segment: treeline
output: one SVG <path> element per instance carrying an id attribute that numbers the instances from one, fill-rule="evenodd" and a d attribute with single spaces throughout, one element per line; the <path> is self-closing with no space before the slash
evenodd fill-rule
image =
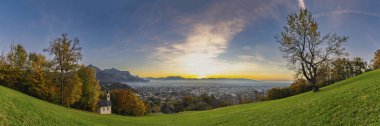
<path id="1" fill-rule="evenodd" d="M 338 58 L 334 60 L 320 65 L 317 71 L 317 83 L 319 87 L 323 87 L 334 83 L 363 73 L 369 71 L 380 68 L 380 49 L 375 52 L 374 57 L 371 61 L 373 63 L 369 65 L 360 57 L 356 57 L 352 59 L 344 58 Z M 266 95 L 262 97 L 261 101 L 262 100 L 270 100 L 283 98 L 291 96 L 310 91 L 312 90 L 312 86 L 306 79 L 302 78 L 297 78 L 289 87 L 283 88 L 273 88 L 267 91 Z"/>
<path id="2" fill-rule="evenodd" d="M 51 41 L 49 48 L 44 49 L 44 51 L 49 53 L 53 57 L 52 60 L 46 59 L 46 56 L 42 54 L 33 52 L 27 52 L 23 46 L 19 44 L 12 44 L 8 53 L 2 55 L 0 59 L 0 84 L 17 90 L 46 101 L 70 107 L 91 111 L 95 111 L 98 100 L 99 102 L 100 88 L 98 80 L 96 80 L 95 71 L 85 66 L 78 63 L 81 58 L 81 54 L 78 39 L 70 40 L 68 39 L 66 34 L 63 34 L 62 36 Z"/>
<path id="3" fill-rule="evenodd" d="M 69 39 L 66 33 L 50 42 L 50 46 L 42 51 L 46 52 L 50 55 L 51 59 L 47 59 L 45 55 L 33 52 L 28 52 L 21 44 L 11 44 L 9 52 L 5 53 L 0 56 L 0 85 L 2 85 L 17 90 L 45 101 L 69 107 L 90 111 L 96 111 L 97 105 L 102 95 L 106 95 L 101 90 L 99 82 L 96 78 L 96 73 L 95 69 L 79 64 L 79 62 L 82 58 L 81 48 L 79 45 L 79 39 Z M 118 90 L 112 91 L 112 97 L 114 112 L 118 114 L 141 115 L 146 113 L 147 111 L 145 104 L 136 94 L 133 90 L 128 89 L 124 90 Z M 123 87 L 121 84 L 117 84 L 107 88 Z"/>

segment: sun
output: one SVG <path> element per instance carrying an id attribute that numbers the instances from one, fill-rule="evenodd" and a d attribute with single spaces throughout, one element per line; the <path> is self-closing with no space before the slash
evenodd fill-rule
<path id="1" fill-rule="evenodd" d="M 191 66 L 193 67 L 188 67 L 187 72 L 190 74 L 195 75 L 197 78 L 202 79 L 200 78 L 205 78 L 211 75 L 218 74 L 221 72 L 220 69 L 215 68 L 215 66 L 202 64 L 203 65 Z"/>
<path id="2" fill-rule="evenodd" d="M 208 76 L 205 74 L 201 74 L 197 75 L 198 79 L 206 78 Z"/>
<path id="3" fill-rule="evenodd" d="M 183 70 L 183 72 L 187 74 L 196 76 L 198 78 L 204 78 L 211 75 L 220 74 L 224 72 L 228 67 L 228 65 L 223 62 L 220 62 L 217 58 L 217 56 L 213 53 L 208 52 L 213 49 L 206 49 L 194 50 L 189 53 L 186 54 L 176 58 L 173 62 L 178 65 L 179 69 Z M 200 48 L 202 47 L 197 47 Z"/>
<path id="4" fill-rule="evenodd" d="M 192 57 L 193 58 L 189 58 L 184 62 L 182 62 L 181 67 L 187 74 L 194 75 L 198 78 L 205 78 L 208 76 L 223 73 L 223 72 L 226 68 L 226 66 L 215 61 L 216 60 L 211 60 L 207 58 L 202 57 L 202 55 L 198 55 L 196 58 Z"/>

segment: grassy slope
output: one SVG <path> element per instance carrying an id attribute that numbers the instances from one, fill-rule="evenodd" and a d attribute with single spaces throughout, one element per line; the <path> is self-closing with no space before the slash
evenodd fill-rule
<path id="1" fill-rule="evenodd" d="M 314 93 L 310 92 L 295 96 L 278 100 L 269 101 L 257 103 L 232 106 L 208 111 L 188 112 L 167 115 L 165 114 L 157 114 L 140 117 L 132 117 L 113 115 L 102 115 L 66 108 L 39 100 L 10 89 L 0 86 L 0 125 L 380 125 L 380 70 L 376 70 L 332 85 L 322 88 L 320 92 Z"/>

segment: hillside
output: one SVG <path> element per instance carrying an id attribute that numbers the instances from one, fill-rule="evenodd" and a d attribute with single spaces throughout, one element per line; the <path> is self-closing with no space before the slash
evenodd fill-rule
<path id="1" fill-rule="evenodd" d="M 186 112 L 168 115 L 162 114 L 157 114 L 140 117 L 132 117 L 113 115 L 102 115 L 66 108 L 39 100 L 10 89 L 4 87 L 0 87 L 0 125 L 97 125 L 380 125 L 380 70 L 363 74 L 321 89 L 321 91 L 316 93 L 310 92 L 295 96 L 278 100 L 256 103 L 232 106 L 208 111 Z"/>

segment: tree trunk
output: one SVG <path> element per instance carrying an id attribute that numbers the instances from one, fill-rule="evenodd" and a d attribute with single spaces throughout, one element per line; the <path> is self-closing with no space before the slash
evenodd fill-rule
<path id="1" fill-rule="evenodd" d="M 312 80 L 313 88 L 313 92 L 318 92 L 319 90 L 319 88 L 317 84 L 317 69 L 318 69 L 316 65 L 314 68 L 313 66 L 313 72 L 314 76 L 312 77 L 313 79 Z"/>
<path id="2" fill-rule="evenodd" d="M 318 86 L 314 81 L 313 86 L 313 92 L 318 92 L 319 91 L 319 87 Z"/>
<path id="3" fill-rule="evenodd" d="M 61 81 L 61 103 L 64 107 L 64 95 L 63 82 L 63 78 Z M 62 79 L 62 74 L 61 77 Z"/>
<path id="4" fill-rule="evenodd" d="M 63 68 L 61 68 L 61 79 L 60 77 L 61 81 L 61 102 L 62 106 L 66 106 L 64 104 L 64 96 L 65 98 L 64 93 L 64 84 L 65 78 L 64 77 Z"/>

